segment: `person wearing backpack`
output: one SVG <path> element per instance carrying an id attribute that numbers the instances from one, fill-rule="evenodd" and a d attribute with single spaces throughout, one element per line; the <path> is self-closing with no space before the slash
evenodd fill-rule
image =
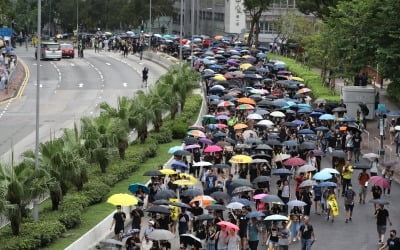
<path id="1" fill-rule="evenodd" d="M 356 194 L 355 193 L 352 188 L 352 185 L 349 185 L 347 190 L 345 192 L 344 202 L 345 206 L 346 214 L 346 218 L 345 223 L 351 222 L 352 220 L 352 215 L 354 206 L 354 202 Z"/>

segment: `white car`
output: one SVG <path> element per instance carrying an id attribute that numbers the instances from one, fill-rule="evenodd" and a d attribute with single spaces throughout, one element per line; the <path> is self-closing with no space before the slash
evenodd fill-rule
<path id="1" fill-rule="evenodd" d="M 55 42 L 42 42 L 41 44 L 41 48 L 40 53 L 41 51 L 41 55 L 40 59 L 52 59 L 61 60 L 62 56 L 62 50 L 60 44 Z M 35 52 L 35 58 L 37 58 L 37 49 Z"/>

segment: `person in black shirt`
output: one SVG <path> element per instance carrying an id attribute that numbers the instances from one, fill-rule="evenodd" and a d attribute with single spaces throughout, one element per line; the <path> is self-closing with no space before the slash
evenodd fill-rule
<path id="1" fill-rule="evenodd" d="M 387 222 L 388 220 L 391 227 L 392 225 L 392 223 L 389 217 L 389 213 L 387 209 L 385 209 L 383 204 L 380 204 L 377 209 L 375 213 L 375 216 L 377 220 L 377 230 L 379 238 L 379 243 L 382 244 L 383 244 L 384 236 L 386 232 L 386 228 Z"/>
<path id="2" fill-rule="evenodd" d="M 249 211 L 244 207 L 243 208 L 241 213 L 239 216 L 239 236 L 241 240 L 241 247 L 242 249 L 246 249 L 247 243 L 247 228 L 249 219 L 247 218 L 246 217 L 246 216 Z"/>
<path id="3" fill-rule="evenodd" d="M 113 216 L 113 220 L 111 225 L 110 228 L 111 231 L 114 225 L 114 229 L 115 237 L 116 239 L 121 240 L 120 233 L 124 231 L 124 223 L 126 219 L 126 214 L 120 210 L 123 208 L 119 205 L 116 206 L 117 211 Z"/>
<path id="4" fill-rule="evenodd" d="M 354 154 L 355 162 L 359 162 L 360 152 L 361 145 L 362 139 L 362 138 L 359 131 L 357 131 L 353 137 L 353 150 Z"/>
<path id="5" fill-rule="evenodd" d="M 311 250 L 311 247 L 313 243 L 316 239 L 313 227 L 310 223 L 309 225 L 309 217 L 305 215 L 303 223 L 300 227 L 297 237 L 300 238 L 301 236 L 301 244 L 302 250 Z"/>
<path id="6" fill-rule="evenodd" d="M 397 237 L 396 236 L 397 233 L 396 230 L 391 230 L 390 233 L 390 237 L 387 241 L 379 250 L 384 250 L 387 246 L 389 250 L 400 250 L 400 239 Z"/>
<path id="7" fill-rule="evenodd" d="M 170 222 L 171 222 L 170 217 L 169 215 L 162 214 L 160 218 L 157 220 L 158 222 L 159 229 L 169 230 L 169 226 Z"/>
<path id="8" fill-rule="evenodd" d="M 141 244 L 140 244 L 141 242 L 139 238 L 139 233 L 137 232 L 138 233 L 133 233 L 131 237 L 129 237 L 126 241 L 126 250 L 140 250 Z"/>
<path id="9" fill-rule="evenodd" d="M 139 205 L 135 209 L 130 212 L 130 216 L 132 220 L 132 229 L 140 229 L 141 227 L 141 218 L 144 217 L 144 214 Z"/>

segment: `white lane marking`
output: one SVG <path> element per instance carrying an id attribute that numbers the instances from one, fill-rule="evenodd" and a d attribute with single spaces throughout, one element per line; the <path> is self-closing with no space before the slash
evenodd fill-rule
<path id="1" fill-rule="evenodd" d="M 61 71 L 54 62 L 51 62 L 51 63 L 58 73 L 58 82 L 60 83 L 62 79 L 62 76 Z"/>
<path id="2" fill-rule="evenodd" d="M 83 83 L 79 83 L 78 86 L 79 88 L 83 88 L 84 84 Z"/>
<path id="3" fill-rule="evenodd" d="M 112 64 L 107 62 L 105 64 L 109 66 Z"/>
<path id="4" fill-rule="evenodd" d="M 144 63 L 140 62 L 137 64 L 144 65 L 142 64 Z"/>
<path id="5" fill-rule="evenodd" d="M 34 63 L 31 65 L 36 66 L 37 66 L 37 63 Z M 44 65 L 41 64 L 38 66 L 42 67 Z"/>
<path id="6" fill-rule="evenodd" d="M 126 87 L 129 85 L 125 82 L 121 84 L 125 87 Z"/>
<path id="7" fill-rule="evenodd" d="M 71 65 L 72 67 L 76 65 L 74 63 L 70 63 L 70 67 Z"/>

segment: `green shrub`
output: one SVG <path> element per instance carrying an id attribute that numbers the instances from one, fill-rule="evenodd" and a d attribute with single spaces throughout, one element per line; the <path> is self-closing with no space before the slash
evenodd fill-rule
<path id="1" fill-rule="evenodd" d="M 58 218 L 59 221 L 68 229 L 74 228 L 81 223 L 82 219 L 81 218 L 81 212 L 82 211 L 70 209 L 72 210 L 63 211 L 61 215 Z"/>
<path id="2" fill-rule="evenodd" d="M 172 132 L 170 130 L 166 129 L 161 129 L 160 132 L 153 132 L 150 134 L 150 138 L 154 139 L 158 144 L 162 144 L 171 142 L 172 140 Z"/>
<path id="3" fill-rule="evenodd" d="M 86 196 L 84 194 L 76 193 L 71 193 L 67 195 L 66 195 L 60 205 L 60 210 L 61 212 L 66 211 L 73 210 L 75 209 L 81 211 L 88 206 L 89 206 L 90 202 L 90 199 Z"/>
<path id="4" fill-rule="evenodd" d="M 188 123 L 185 122 L 177 119 L 171 128 L 173 138 L 176 139 L 183 139 L 186 135 L 186 133 L 188 129 Z"/>
<path id="5" fill-rule="evenodd" d="M 110 190 L 110 187 L 106 184 L 97 178 L 93 178 L 93 180 L 89 180 L 84 186 L 84 191 L 82 192 L 89 200 L 89 205 L 95 204 L 101 202 L 106 195 L 107 195 Z"/>
<path id="6" fill-rule="evenodd" d="M 397 102 L 400 102 L 400 84 L 395 82 L 392 82 L 388 85 L 387 90 L 387 94 Z"/>

